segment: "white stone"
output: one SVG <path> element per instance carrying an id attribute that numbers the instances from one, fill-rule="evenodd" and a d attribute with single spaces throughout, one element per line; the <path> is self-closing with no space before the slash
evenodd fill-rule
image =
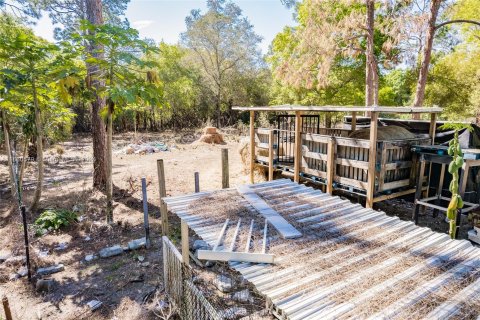
<path id="1" fill-rule="evenodd" d="M 101 250 L 100 251 L 99 253 L 100 257 L 105 258 L 122 254 L 123 253 L 123 249 L 120 245 L 116 245 L 114 246 L 105 248 Z"/>
<path id="2" fill-rule="evenodd" d="M 101 301 L 97 300 L 92 300 L 88 302 L 87 305 L 91 310 L 92 311 L 94 311 L 101 307 L 103 303 Z"/>
<path id="3" fill-rule="evenodd" d="M 97 258 L 95 255 L 90 254 L 89 256 L 88 254 L 85 258 L 85 261 L 88 262 L 92 261 Z"/>
<path id="4" fill-rule="evenodd" d="M 241 302 L 243 303 L 252 302 L 253 300 L 249 290 L 247 289 L 246 289 L 233 293 L 232 298 L 235 301 Z"/>
<path id="5" fill-rule="evenodd" d="M 248 315 L 246 308 L 240 307 L 233 307 L 226 309 L 223 313 L 223 317 L 226 319 L 236 319 L 239 317 L 244 317 Z"/>
<path id="6" fill-rule="evenodd" d="M 233 286 L 232 280 L 230 277 L 223 275 L 218 275 L 215 283 L 217 288 L 222 292 L 227 293 L 231 291 Z"/>
<path id="7" fill-rule="evenodd" d="M 137 257 L 137 258 L 139 262 L 143 262 L 145 259 L 145 257 L 141 255 Z"/>
<path id="8" fill-rule="evenodd" d="M 139 238 L 141 239 L 136 239 L 129 242 L 128 243 L 128 249 L 131 250 L 135 250 L 146 246 L 146 238 Z"/>
<path id="9" fill-rule="evenodd" d="M 41 268 L 40 267 L 37 271 L 37 274 L 41 276 L 45 275 L 49 275 L 55 273 L 60 272 L 64 270 L 64 265 L 62 264 L 57 264 L 59 265 L 54 265 L 49 267 Z"/>

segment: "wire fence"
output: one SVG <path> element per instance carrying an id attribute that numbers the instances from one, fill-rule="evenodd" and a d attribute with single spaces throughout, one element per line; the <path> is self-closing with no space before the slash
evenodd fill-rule
<path id="1" fill-rule="evenodd" d="M 164 277 L 165 291 L 181 319 L 186 320 L 206 320 L 239 319 L 251 320 L 256 319 L 274 319 L 266 312 L 264 299 L 254 294 L 246 281 L 241 276 L 233 274 L 226 264 L 219 264 L 215 267 L 210 269 L 196 269 L 184 264 L 182 256 L 173 243 L 166 237 L 162 237 L 163 247 Z M 218 281 L 231 288 L 231 292 L 221 292 L 218 288 Z"/>

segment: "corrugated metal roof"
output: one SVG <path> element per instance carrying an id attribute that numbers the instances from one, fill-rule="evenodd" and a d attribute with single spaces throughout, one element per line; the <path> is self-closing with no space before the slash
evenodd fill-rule
<path id="1" fill-rule="evenodd" d="M 359 205 L 283 179 L 249 186 L 253 190 L 304 235 L 298 239 L 282 239 L 277 236 L 270 236 L 268 252 L 276 254 L 275 265 L 231 262 L 231 267 L 239 272 L 267 298 L 277 316 L 289 319 L 339 319 L 360 318 L 383 319 L 448 319 L 476 319 L 480 314 L 480 248 L 473 247 L 467 240 L 452 240 L 445 234 L 440 234 L 378 211 L 363 208 Z M 202 193 L 164 199 L 171 211 L 186 221 L 199 236 L 213 244 L 223 224 L 209 221 L 208 216 L 194 216 L 191 204 L 212 194 Z"/>

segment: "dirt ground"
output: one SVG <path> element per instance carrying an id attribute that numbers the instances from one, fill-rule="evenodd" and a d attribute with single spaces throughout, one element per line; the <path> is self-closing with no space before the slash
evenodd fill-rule
<path id="1" fill-rule="evenodd" d="M 199 171 L 201 191 L 221 189 L 221 148 L 229 148 L 230 186 L 246 183 L 248 178 L 244 171 L 238 151 L 239 136 L 226 135 L 226 143 L 222 145 L 212 145 L 194 142 L 199 136 L 198 132 L 183 133 L 143 134 L 138 137 L 145 141 L 159 141 L 168 145 L 169 151 L 144 155 L 136 154 L 127 155 L 117 153 L 134 140 L 132 134 L 115 135 L 114 140 L 113 174 L 114 188 L 114 218 L 116 222 L 111 228 L 104 223 L 104 195 L 92 189 L 92 158 L 91 138 L 84 136 L 76 136 L 71 140 L 49 148 L 46 153 L 45 188 L 39 210 L 46 208 L 80 209 L 82 221 L 60 232 L 37 237 L 31 234 L 32 262 L 33 269 L 58 263 L 65 264 L 65 270 L 48 277 L 55 280 L 54 290 L 47 294 L 37 293 L 24 277 L 16 281 L 9 281 L 9 276 L 20 269 L 22 262 L 7 265 L 0 263 L 0 296 L 8 296 L 14 319 L 142 319 L 155 318 L 152 305 L 144 304 L 144 301 L 153 301 L 150 294 L 162 285 L 162 278 L 158 183 L 156 159 L 164 159 L 167 195 L 176 195 L 194 192 L 194 172 Z M 20 216 L 15 203 L 7 191 L 0 194 L 0 255 L 11 252 L 15 257 L 24 255 L 23 235 Z M 96 253 L 102 248 L 117 244 L 125 246 L 128 241 L 144 236 L 141 185 L 141 177 L 146 177 L 153 247 L 149 250 L 140 250 L 108 259 L 98 259 L 85 263 L 85 256 Z M 8 174 L 5 156 L 0 157 L 0 189 L 7 188 Z M 34 185 L 35 164 L 31 162 L 27 168 L 25 182 L 27 188 Z M 85 303 L 94 299 L 102 301 L 104 305 L 92 315 Z M 24 203 L 29 205 L 34 192 L 27 189 L 24 193 Z M 144 257 L 149 266 L 144 268 L 139 260 L 139 255 Z M 62 242 L 68 246 L 62 250 L 54 250 Z M 32 224 L 36 217 L 28 216 L 28 223 Z M 60 158 L 57 151 L 60 147 L 64 152 Z"/>
<path id="2" fill-rule="evenodd" d="M 114 185 L 114 226 L 106 226 L 104 219 L 104 195 L 92 189 L 92 156 L 91 139 L 87 136 L 76 136 L 69 141 L 50 147 L 46 153 L 45 188 L 39 208 L 77 209 L 82 221 L 62 231 L 36 238 L 31 231 L 32 270 L 57 263 L 64 264 L 65 270 L 48 277 L 56 281 L 50 293 L 38 293 L 25 277 L 13 281 L 9 280 L 10 275 L 21 268 L 22 261 L 0 264 L 0 296 L 7 295 L 15 319 L 156 319 L 155 307 L 162 298 L 162 272 L 157 165 L 157 159 L 164 159 L 166 179 L 167 195 L 180 195 L 194 192 L 194 172 L 199 171 L 201 191 L 221 189 L 221 148 L 229 148 L 230 186 L 248 183 L 248 175 L 244 169 L 238 149 L 240 143 L 238 135 L 226 135 L 226 143 L 222 145 L 212 145 L 194 142 L 200 137 L 199 132 L 184 132 L 180 134 L 168 132 L 160 134 L 142 134 L 138 137 L 145 141 L 158 141 L 168 145 L 169 151 L 144 155 L 136 154 L 127 155 L 118 152 L 134 140 L 132 134 L 115 135 L 114 140 L 113 177 Z M 0 192 L 0 256 L 8 252 L 18 257 L 24 254 L 23 234 L 17 205 L 8 192 Z M 86 255 L 95 254 L 102 248 L 118 244 L 125 246 L 127 242 L 144 236 L 141 186 L 141 177 L 146 177 L 152 239 L 152 248 L 148 250 L 142 249 L 111 258 L 85 262 Z M 378 208 L 407 220 L 411 219 L 411 204 L 402 200 L 394 200 L 380 204 Z M 440 216 L 434 219 L 429 215 L 421 218 L 421 225 L 426 225 L 438 231 L 445 232 L 447 225 Z M 5 154 L 0 156 L 0 191 L 7 187 L 8 175 Z M 26 173 L 26 188 L 34 185 L 35 164 L 29 163 Z M 94 299 L 102 301 L 104 305 L 92 314 L 86 303 Z M 29 204 L 34 192 L 26 189 L 24 203 Z M 32 224 L 36 217 L 28 215 L 28 223 Z M 66 243 L 66 249 L 56 249 L 61 243 Z M 58 150 L 64 151 L 60 157 Z"/>

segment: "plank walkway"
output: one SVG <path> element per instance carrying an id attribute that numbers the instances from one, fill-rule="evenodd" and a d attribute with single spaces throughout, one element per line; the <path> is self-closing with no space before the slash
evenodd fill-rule
<path id="1" fill-rule="evenodd" d="M 452 240 L 447 236 L 379 212 L 292 182 L 288 178 L 247 186 L 271 208 L 289 221 L 303 236 L 295 239 L 284 239 L 280 236 L 271 236 L 267 251 L 276 255 L 274 265 L 258 263 L 230 262 L 230 266 L 239 272 L 265 296 L 275 315 L 282 319 L 431 319 L 477 319 L 480 315 L 480 248 L 474 247 L 467 240 Z M 186 221 L 191 229 L 213 246 L 223 225 L 191 214 L 187 207 L 196 200 L 211 193 L 201 193 L 164 199 L 170 211 Z"/>

